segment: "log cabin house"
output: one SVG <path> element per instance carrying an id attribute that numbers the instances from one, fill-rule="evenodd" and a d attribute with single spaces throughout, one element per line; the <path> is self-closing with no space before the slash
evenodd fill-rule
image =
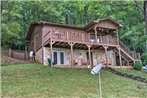
<path id="1" fill-rule="evenodd" d="M 141 61 L 140 55 L 141 54 L 132 52 L 123 42 L 119 40 L 118 32 L 117 31 L 123 27 L 122 25 L 110 19 L 101 19 L 90 22 L 87 26 L 82 27 L 70 26 L 66 25 L 47 22 L 43 21 L 32 23 L 27 34 L 26 40 L 28 41 L 27 49 L 28 51 L 32 51 L 36 52 L 35 61 L 43 64 L 44 65 L 48 65 L 48 58 L 52 61 L 51 66 L 73 67 L 86 67 L 89 65 L 94 66 L 99 63 L 103 60 L 105 61 L 105 66 L 120 68 L 130 67 L 135 61 Z"/>

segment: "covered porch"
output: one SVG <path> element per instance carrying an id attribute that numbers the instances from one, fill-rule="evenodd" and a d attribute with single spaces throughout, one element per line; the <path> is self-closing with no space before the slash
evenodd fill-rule
<path id="1" fill-rule="evenodd" d="M 92 67 L 104 60 L 105 61 L 105 65 L 103 66 L 115 66 L 115 57 L 114 52 L 109 49 L 108 51 L 107 48 L 108 47 L 104 46 L 95 44 L 83 43 L 68 42 L 58 41 L 49 41 L 47 45 L 46 43 L 44 46 L 44 64 L 47 65 L 48 65 L 48 58 L 52 61 L 51 66 L 67 67 L 74 68 L 78 67 L 79 68 L 83 68 L 88 66 L 89 64 Z"/>

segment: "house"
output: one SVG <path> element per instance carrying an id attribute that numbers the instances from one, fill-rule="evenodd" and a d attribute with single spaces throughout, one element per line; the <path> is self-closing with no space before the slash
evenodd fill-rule
<path id="1" fill-rule="evenodd" d="M 66 25 L 47 22 L 43 21 L 32 23 L 27 34 L 26 40 L 28 41 L 28 51 L 32 51 L 36 52 L 35 61 L 43 64 L 44 65 L 48 65 L 48 59 L 52 60 L 51 66 L 62 66 L 64 67 L 68 66 L 73 67 L 86 67 L 89 65 L 94 66 L 99 63 L 103 60 L 104 61 L 106 66 L 115 67 L 128 67 L 136 61 L 140 61 L 140 55 L 141 54 L 132 52 L 123 42 L 119 40 L 118 32 L 117 31 L 123 27 L 122 25 L 110 19 L 100 19 L 91 22 L 85 26 L 83 27 L 70 26 Z"/>

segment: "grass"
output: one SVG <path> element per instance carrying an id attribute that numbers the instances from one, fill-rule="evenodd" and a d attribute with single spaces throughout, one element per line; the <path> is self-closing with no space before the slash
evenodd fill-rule
<path id="1" fill-rule="evenodd" d="M 2 97 L 5 98 L 99 98 L 98 95 L 98 81 L 97 76 L 93 75 L 91 75 L 88 69 L 78 69 L 58 68 L 49 68 L 49 67 L 38 64 L 16 64 L 18 65 L 7 66 L 3 66 L 2 69 Z M 136 87 L 138 86 L 147 84 L 129 79 L 115 75 L 109 72 L 102 70 L 101 75 L 102 84 L 103 98 L 146 98 L 147 94 L 147 89 L 143 90 L 140 90 Z"/>
<path id="2" fill-rule="evenodd" d="M 122 69 L 117 69 L 117 71 L 124 73 L 126 73 L 130 75 L 140 76 L 141 77 L 147 79 L 147 71 L 143 70 L 139 71 L 140 70 L 132 70 L 134 69 L 130 70 Z"/>

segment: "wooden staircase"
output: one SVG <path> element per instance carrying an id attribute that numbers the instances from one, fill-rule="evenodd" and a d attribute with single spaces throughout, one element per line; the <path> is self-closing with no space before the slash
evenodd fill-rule
<path id="1" fill-rule="evenodd" d="M 141 60 L 140 53 L 136 53 L 131 51 L 122 41 L 119 41 L 119 47 L 121 55 L 121 59 L 122 57 L 124 61 L 125 60 L 127 63 L 127 65 L 131 65 L 137 61 L 141 62 Z M 119 54 L 119 53 L 118 49 L 113 50 L 118 54 Z"/>

